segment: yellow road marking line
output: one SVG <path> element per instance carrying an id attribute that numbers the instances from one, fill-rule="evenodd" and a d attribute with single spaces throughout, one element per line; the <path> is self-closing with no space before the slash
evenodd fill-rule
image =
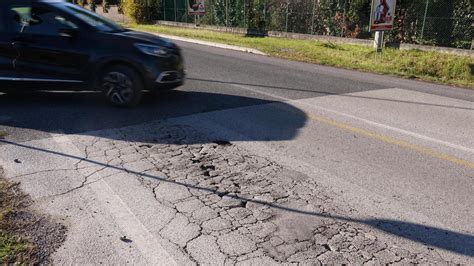
<path id="1" fill-rule="evenodd" d="M 308 103 L 302 100 L 293 100 L 270 93 L 265 92 L 246 86 L 232 84 L 232 86 L 240 88 L 260 94 L 268 96 L 279 99 L 286 103 L 297 105 L 303 105 L 313 109 L 333 113 L 337 115 L 364 122 L 364 123 L 399 133 L 417 138 L 423 140 L 439 144 L 447 147 L 466 152 L 474 154 L 474 149 L 469 148 L 451 143 L 419 134 L 406 130 L 379 123 L 366 119 L 345 113 Z"/>
<path id="2" fill-rule="evenodd" d="M 370 138 L 376 139 L 386 143 L 398 146 L 407 149 L 416 151 L 425 154 L 429 155 L 436 158 L 454 163 L 463 166 L 467 168 L 474 169 L 474 162 L 467 161 L 456 157 L 452 156 L 433 150 L 429 148 L 422 147 L 414 144 L 399 140 L 393 138 L 385 135 L 354 127 L 347 124 L 342 123 L 316 115 L 312 114 L 308 114 L 309 118 L 313 120 L 321 122 L 338 128 L 348 130 Z"/>
<path id="3" fill-rule="evenodd" d="M 467 168 L 474 169 L 474 162 L 467 161 L 462 159 L 439 152 L 432 149 L 423 147 L 403 141 L 395 139 L 391 137 L 355 127 L 319 116 L 309 113 L 308 112 L 308 117 L 313 120 L 328 124 L 336 127 L 354 132 L 367 137 L 379 140 L 383 142 L 401 147 L 409 150 L 413 150 L 443 160 L 448 161 Z M 280 99 L 286 102 L 295 102 L 288 98 L 283 97 L 251 88 L 251 87 L 239 85 L 234 85 L 233 86 L 245 89 L 260 94 Z M 337 114 L 364 121 L 366 123 L 370 121 L 353 116 L 320 107 L 314 106 L 311 104 L 297 101 L 296 104 L 302 104 L 311 108 L 320 109 L 326 111 L 332 112 Z M 467 150 L 463 147 L 454 147 L 457 149 L 464 148 L 461 150 Z M 406 134 L 410 132 L 408 132 L 401 130 L 397 130 Z M 417 134 L 408 134 L 416 137 Z M 448 145 L 450 148 L 456 145 Z M 422 139 L 430 139 L 425 137 Z M 440 140 L 435 142 L 440 143 Z M 446 145 L 446 143 L 441 143 L 442 144 Z M 395 128 L 389 128 L 392 130 Z"/>

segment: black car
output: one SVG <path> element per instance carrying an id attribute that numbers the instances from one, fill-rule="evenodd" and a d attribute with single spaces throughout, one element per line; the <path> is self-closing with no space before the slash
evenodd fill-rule
<path id="1" fill-rule="evenodd" d="M 101 90 L 108 100 L 119 106 L 132 106 L 138 104 L 144 91 L 153 91 L 173 89 L 184 83 L 184 67 L 180 49 L 173 43 L 154 35 L 128 30 L 92 12 L 72 4 L 57 0 L 0 0 L 0 91 L 8 93 L 29 90 Z"/>

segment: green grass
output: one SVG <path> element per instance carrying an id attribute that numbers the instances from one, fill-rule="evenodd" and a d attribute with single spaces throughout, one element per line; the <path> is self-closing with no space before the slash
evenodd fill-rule
<path id="1" fill-rule="evenodd" d="M 18 195 L 13 195 L 11 189 L 11 184 L 10 184 L 0 177 L 0 265 L 6 265 L 14 263 L 29 264 L 32 260 L 31 256 L 32 245 L 10 231 L 11 223 L 6 217 L 15 210 L 14 198 Z M 1 168 L 0 170 L 0 176 L 1 174 Z"/>
<path id="2" fill-rule="evenodd" d="M 310 40 L 298 40 L 283 38 L 272 38 L 248 37 L 241 35 L 197 29 L 191 29 L 154 25 L 130 25 L 134 29 L 202 40 L 257 49 L 271 56 L 298 61 L 343 68 L 391 75 L 465 87 L 474 89 L 474 58 L 466 56 L 461 56 L 442 53 L 416 50 L 402 50 L 391 48 L 384 49 L 383 56 L 376 59 L 374 49 L 362 45 L 342 44 L 335 44 L 326 42 Z"/>
<path id="3" fill-rule="evenodd" d="M 25 243 L 21 241 L 16 237 L 6 234 L 0 232 L 0 264 L 5 264 L 17 262 L 22 261 L 22 257 L 30 251 L 30 245 Z"/>
<path id="4" fill-rule="evenodd" d="M 4 138 L 9 135 L 8 134 L 6 131 L 0 130 L 0 139 Z"/>

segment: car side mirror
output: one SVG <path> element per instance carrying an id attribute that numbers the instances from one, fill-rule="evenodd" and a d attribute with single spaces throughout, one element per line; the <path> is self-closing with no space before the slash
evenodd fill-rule
<path id="1" fill-rule="evenodd" d="M 59 35 L 63 37 L 74 38 L 72 37 L 77 37 L 79 33 L 79 31 L 78 29 L 70 28 L 63 28 L 58 31 Z"/>

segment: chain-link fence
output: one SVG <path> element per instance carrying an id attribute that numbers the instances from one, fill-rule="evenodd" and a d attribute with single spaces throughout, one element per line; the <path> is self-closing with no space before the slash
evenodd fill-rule
<path id="1" fill-rule="evenodd" d="M 200 24 L 209 25 L 245 28 L 263 32 L 274 31 L 368 39 L 373 37 L 368 30 L 369 25 L 371 0 L 205 0 L 206 14 L 200 17 Z M 394 30 L 389 32 L 385 35 L 388 42 L 400 42 L 472 49 L 474 30 L 474 15 L 472 7 L 472 0 L 398 0 L 394 26 Z M 191 23 L 195 23 L 195 17 L 187 14 L 188 0 L 161 0 L 159 12 L 154 17 L 159 20 Z"/>
<path id="2" fill-rule="evenodd" d="M 368 30 L 370 15 L 370 0 L 205 0 L 207 12 L 200 20 L 202 24 L 232 27 L 240 27 L 263 31 L 276 31 L 358 38 L 372 38 Z M 415 1 L 399 0 L 396 14 L 395 29 L 387 35 L 389 41 L 444 46 L 470 49 L 473 38 L 473 13 L 471 0 L 420 0 Z M 188 16 L 186 8 L 188 0 L 162 0 L 162 14 L 158 15 L 161 20 L 193 23 L 195 16 Z"/>

